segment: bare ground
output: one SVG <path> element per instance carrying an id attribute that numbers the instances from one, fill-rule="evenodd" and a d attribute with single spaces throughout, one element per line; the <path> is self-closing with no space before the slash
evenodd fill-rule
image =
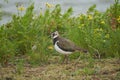
<path id="1" fill-rule="evenodd" d="M 29 66 L 14 66 L 0 67 L 0 80 L 120 80 L 120 59 L 116 59 L 111 58 L 113 59 L 99 59 L 101 60 L 95 59 L 94 61 L 82 60 L 72 60 L 67 64 L 63 64 L 59 63 L 56 61 L 51 62 L 51 63 L 40 66 L 33 67 Z"/>

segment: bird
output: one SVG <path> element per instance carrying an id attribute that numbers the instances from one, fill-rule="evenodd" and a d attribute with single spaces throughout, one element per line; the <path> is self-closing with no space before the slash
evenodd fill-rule
<path id="1" fill-rule="evenodd" d="M 68 57 L 67 56 L 73 53 L 74 52 L 79 52 L 77 51 L 85 53 L 89 52 L 85 49 L 83 49 L 78 46 L 73 42 L 70 40 L 66 38 L 61 37 L 58 32 L 59 31 L 54 31 L 56 32 L 52 32 L 51 35 L 51 36 L 55 50 L 60 53 L 65 55 L 64 58 L 63 62 L 64 62 L 66 57 L 66 63 L 68 62 Z"/>

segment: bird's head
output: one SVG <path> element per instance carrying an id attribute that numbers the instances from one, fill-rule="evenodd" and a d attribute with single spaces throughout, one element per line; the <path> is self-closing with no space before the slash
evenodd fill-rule
<path id="1" fill-rule="evenodd" d="M 51 33 L 51 38 L 55 39 L 55 38 L 59 36 L 59 35 L 58 31 L 54 31 L 56 32 Z"/>

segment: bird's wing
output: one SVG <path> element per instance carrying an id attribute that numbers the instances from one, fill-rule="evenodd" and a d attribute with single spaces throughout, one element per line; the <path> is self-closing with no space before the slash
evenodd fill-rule
<path id="1" fill-rule="evenodd" d="M 57 42 L 57 43 L 61 49 L 66 50 L 64 51 L 68 51 L 75 52 L 73 51 L 77 50 L 78 47 L 72 42 L 69 40 L 61 37 L 60 39 L 59 37 L 59 42 Z"/>

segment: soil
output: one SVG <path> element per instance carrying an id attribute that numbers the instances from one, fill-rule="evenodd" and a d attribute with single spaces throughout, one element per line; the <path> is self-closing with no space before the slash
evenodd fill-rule
<path id="1" fill-rule="evenodd" d="M 113 58 L 111 59 L 95 59 L 94 61 L 82 60 L 75 60 L 75 59 L 70 61 L 70 62 L 66 64 L 62 64 L 56 61 L 52 61 L 48 64 L 46 64 L 39 66 L 32 66 L 28 65 L 28 64 L 24 66 L 16 65 L 11 66 L 11 65 L 4 67 L 1 66 L 0 69 L 0 80 L 120 80 L 120 59 L 117 59 Z"/>

